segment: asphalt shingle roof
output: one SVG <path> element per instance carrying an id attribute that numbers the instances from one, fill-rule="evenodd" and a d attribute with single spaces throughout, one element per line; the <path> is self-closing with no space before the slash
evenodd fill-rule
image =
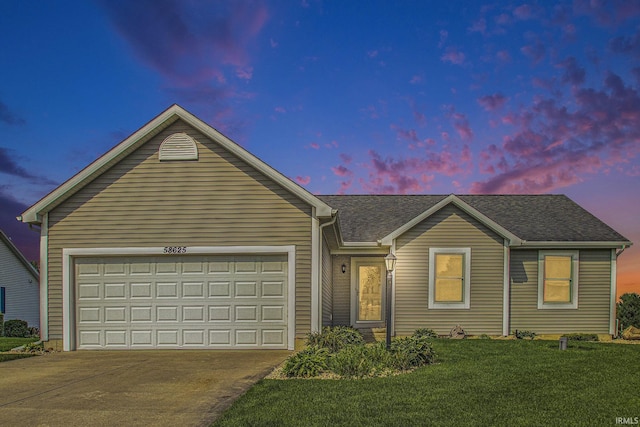
<path id="1" fill-rule="evenodd" d="M 458 198 L 523 240 L 532 241 L 582 242 L 629 242 L 626 238 L 564 195 L 457 195 Z M 353 242 L 373 242 L 389 234 L 444 199 L 448 195 L 320 195 L 320 199 L 338 211 L 340 226 L 344 241 Z"/>

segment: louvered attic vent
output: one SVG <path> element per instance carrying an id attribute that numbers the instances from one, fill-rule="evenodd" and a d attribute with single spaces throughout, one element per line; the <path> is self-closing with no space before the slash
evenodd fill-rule
<path id="1" fill-rule="evenodd" d="M 166 138 L 161 144 L 159 150 L 159 161 L 174 160 L 198 160 L 198 154 L 196 141 L 185 133 L 174 133 Z"/>

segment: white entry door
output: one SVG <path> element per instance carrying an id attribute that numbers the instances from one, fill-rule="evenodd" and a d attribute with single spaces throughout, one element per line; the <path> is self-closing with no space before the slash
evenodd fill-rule
<path id="1" fill-rule="evenodd" d="M 356 327 L 383 327 L 385 322 L 385 306 L 386 302 L 385 291 L 385 287 L 386 271 L 384 262 L 375 258 L 352 258 L 352 300 L 351 309 L 352 324 Z"/>

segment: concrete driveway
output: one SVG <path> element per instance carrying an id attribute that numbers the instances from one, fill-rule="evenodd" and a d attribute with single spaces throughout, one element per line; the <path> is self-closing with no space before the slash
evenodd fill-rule
<path id="1" fill-rule="evenodd" d="M 278 350 L 242 351 L 174 350 L 170 351 L 93 351 L 58 353 L 0 363 L 0 425 L 59 426 L 179 426 L 200 426 L 210 424 L 238 397 L 285 359 L 291 352 Z"/>

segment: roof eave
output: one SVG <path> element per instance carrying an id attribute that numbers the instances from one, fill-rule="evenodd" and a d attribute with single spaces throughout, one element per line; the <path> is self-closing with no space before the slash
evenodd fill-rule
<path id="1" fill-rule="evenodd" d="M 524 248 L 536 249 L 547 248 L 588 248 L 629 248 L 633 243 L 629 241 L 522 241 L 522 243 L 517 246 Z"/>

